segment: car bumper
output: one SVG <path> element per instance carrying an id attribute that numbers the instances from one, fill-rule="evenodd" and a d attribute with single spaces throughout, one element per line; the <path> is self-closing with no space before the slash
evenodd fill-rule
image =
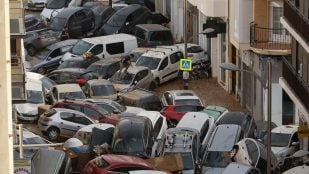
<path id="1" fill-rule="evenodd" d="M 38 126 L 39 128 L 42 132 L 46 132 L 49 127 L 50 126 L 41 122 L 38 122 Z"/>
<path id="2" fill-rule="evenodd" d="M 21 114 L 17 114 L 17 118 L 18 120 L 29 121 L 34 121 L 38 120 L 38 116 L 36 115 Z"/>

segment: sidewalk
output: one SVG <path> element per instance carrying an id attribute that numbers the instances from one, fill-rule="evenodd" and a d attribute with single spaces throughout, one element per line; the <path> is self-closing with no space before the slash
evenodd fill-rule
<path id="1" fill-rule="evenodd" d="M 197 94 L 202 100 L 205 106 L 210 105 L 215 105 L 222 106 L 226 108 L 230 111 L 246 111 L 245 108 L 242 108 L 239 103 L 237 103 L 233 96 L 228 94 L 217 82 L 217 78 L 207 78 L 209 79 L 194 80 L 190 80 L 189 83 L 189 89 L 190 89 L 196 92 Z M 159 97 L 161 98 L 163 93 L 164 92 L 168 90 L 183 89 L 183 83 L 180 79 L 176 79 L 169 82 L 165 83 L 161 85 L 155 90 Z"/>

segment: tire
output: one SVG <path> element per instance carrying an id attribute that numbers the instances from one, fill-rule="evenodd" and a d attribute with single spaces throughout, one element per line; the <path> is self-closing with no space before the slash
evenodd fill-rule
<path id="1" fill-rule="evenodd" d="M 169 123 L 168 126 L 169 128 L 173 128 L 177 126 L 178 122 L 179 121 L 173 120 L 171 120 L 167 123 Z"/>
<path id="2" fill-rule="evenodd" d="M 37 72 L 43 75 L 45 75 L 47 71 L 44 67 L 40 67 L 42 68 L 39 68 Z"/>
<path id="3" fill-rule="evenodd" d="M 47 133 L 47 136 L 49 140 L 54 141 L 52 140 L 57 140 L 58 139 L 60 134 L 60 130 L 59 129 L 55 127 L 52 127 L 48 129 L 46 133 Z"/>
<path id="4" fill-rule="evenodd" d="M 34 56 L 36 52 L 36 50 L 34 46 L 32 45 L 28 45 L 27 47 L 27 51 L 30 56 Z"/>
<path id="5" fill-rule="evenodd" d="M 151 82 L 150 87 L 149 85 L 149 90 L 151 91 L 155 91 L 154 90 L 156 87 L 156 82 Z"/>

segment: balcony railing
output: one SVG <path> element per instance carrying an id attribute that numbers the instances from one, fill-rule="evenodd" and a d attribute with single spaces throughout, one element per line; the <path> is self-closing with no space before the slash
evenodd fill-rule
<path id="1" fill-rule="evenodd" d="M 284 12 L 283 16 L 287 19 L 294 29 L 299 34 L 308 42 L 309 42 L 309 19 L 304 16 L 290 1 L 291 0 L 285 0 L 284 3 L 283 7 Z"/>
<path id="2" fill-rule="evenodd" d="M 284 29 L 278 29 L 268 28 L 258 27 L 253 21 L 250 25 L 250 46 L 256 48 L 260 49 L 273 50 L 290 50 L 291 48 L 291 35 Z"/>
<path id="3" fill-rule="evenodd" d="M 290 65 L 288 61 L 284 58 L 283 61 L 283 76 L 284 78 L 292 89 L 293 89 L 293 91 L 303 104 L 305 106 L 308 111 L 309 109 L 309 88 L 307 84 L 303 81 L 301 77 L 297 75 L 296 70 Z"/>

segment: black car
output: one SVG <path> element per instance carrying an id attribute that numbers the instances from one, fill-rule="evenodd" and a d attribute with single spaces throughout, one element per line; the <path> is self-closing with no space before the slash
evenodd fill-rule
<path id="1" fill-rule="evenodd" d="M 136 25 L 134 30 L 133 33 L 137 38 L 138 42 L 138 47 L 151 47 L 161 45 L 172 45 L 175 43 L 174 42 L 171 30 L 168 28 L 158 24 L 138 24 L 140 25 Z"/>
<path id="2" fill-rule="evenodd" d="M 115 128 L 112 146 L 112 152 L 116 154 L 121 154 L 132 155 L 142 157 L 148 157 L 152 154 L 151 150 L 154 142 L 153 134 L 158 133 L 153 130 L 153 128 L 152 123 L 150 119 L 146 117 L 136 116 L 132 116 L 128 117 L 122 117 L 122 120 L 121 120 L 117 123 Z"/>
<path id="3" fill-rule="evenodd" d="M 87 36 L 87 33 L 93 30 L 95 26 L 95 19 L 93 11 L 91 9 L 83 7 L 69 7 L 71 8 L 66 8 L 60 12 L 54 17 L 53 17 L 49 26 L 51 30 L 57 31 L 62 33 L 62 39 L 71 38 L 79 38 L 85 36 Z"/>
<path id="4" fill-rule="evenodd" d="M 127 4 L 138 4 L 146 6 L 146 7 L 152 11 L 155 11 L 155 0 L 125 0 L 123 1 Z"/>
<path id="5" fill-rule="evenodd" d="M 46 28 L 46 26 L 43 20 L 36 16 L 29 14 L 27 16 L 26 14 L 24 21 L 25 19 L 25 25 L 26 31 L 30 31 Z"/>
<path id="6" fill-rule="evenodd" d="M 92 56 L 91 58 L 84 58 L 83 56 L 79 56 L 79 57 L 68 58 L 61 63 L 58 67 L 58 69 L 71 68 L 84 68 L 84 69 L 88 68 L 91 64 L 100 60 L 100 58 L 96 56 Z"/>
<path id="7" fill-rule="evenodd" d="M 97 79 L 97 76 L 91 73 L 84 70 L 85 69 L 73 68 L 68 68 L 64 69 L 56 70 L 46 75 L 48 77 L 53 80 L 58 84 L 75 83 L 79 83 L 77 84 L 83 85 L 89 80 L 93 79 Z"/>
<path id="8" fill-rule="evenodd" d="M 256 138 L 257 136 L 257 127 L 255 122 L 253 118 L 249 113 L 241 112 L 227 112 L 219 117 L 216 122 L 217 125 L 226 124 L 234 124 L 238 125 L 242 128 L 241 137 L 244 138 Z"/>
<path id="9" fill-rule="evenodd" d="M 110 78 L 111 76 L 117 72 L 120 68 L 120 59 L 114 58 L 110 59 L 106 59 L 98 61 L 90 65 L 86 70 L 86 71 L 90 71 L 94 74 L 101 78 L 106 79 Z"/>
<path id="10" fill-rule="evenodd" d="M 37 53 L 37 57 L 43 61 L 39 63 L 32 67 L 31 72 L 36 72 L 42 74 L 46 74 L 46 73 L 54 70 L 57 69 L 58 66 L 63 54 L 64 54 L 68 51 L 70 51 L 73 46 L 80 40 L 76 39 L 68 39 L 70 40 L 61 41 L 53 44 L 47 47 L 43 50 Z"/>
<path id="11" fill-rule="evenodd" d="M 132 4 L 115 12 L 112 16 L 100 29 L 97 34 L 100 35 L 108 35 L 118 33 L 125 33 L 130 34 L 133 32 L 135 25 L 139 24 L 152 23 L 159 23 L 157 24 L 167 23 L 168 20 L 161 14 L 158 14 L 158 13 L 154 15 L 149 9 L 141 5 L 137 4 Z M 158 20 L 158 18 L 162 18 L 162 20 Z"/>

